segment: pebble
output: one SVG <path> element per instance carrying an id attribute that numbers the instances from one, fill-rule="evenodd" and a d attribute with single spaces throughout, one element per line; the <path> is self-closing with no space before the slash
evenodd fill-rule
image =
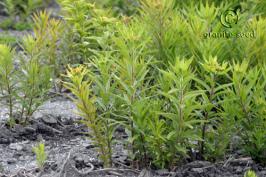
<path id="1" fill-rule="evenodd" d="M 204 169 L 202 168 L 192 168 L 191 171 L 194 172 L 198 173 L 199 174 L 204 173 Z"/>
<path id="2" fill-rule="evenodd" d="M 7 159 L 7 164 L 12 164 L 16 163 L 17 159 L 11 158 L 9 159 Z"/>
<path id="3" fill-rule="evenodd" d="M 42 117 L 42 121 L 47 124 L 57 124 L 57 120 L 54 116 L 50 115 L 46 115 Z"/>
<path id="4" fill-rule="evenodd" d="M 157 170 L 156 173 L 161 176 L 169 176 L 169 170 L 165 169 L 160 169 L 162 170 Z"/>
<path id="5" fill-rule="evenodd" d="M 9 147 L 11 150 L 22 151 L 23 150 L 23 146 L 19 144 L 15 143 L 11 143 L 9 146 Z"/>

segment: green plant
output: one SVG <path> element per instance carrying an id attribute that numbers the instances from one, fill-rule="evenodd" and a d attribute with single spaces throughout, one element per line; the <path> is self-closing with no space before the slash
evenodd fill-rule
<path id="1" fill-rule="evenodd" d="M 2 21 L 1 20 L 0 27 L 1 29 L 6 30 L 12 27 L 13 23 L 11 19 L 8 18 L 6 19 Z"/>
<path id="2" fill-rule="evenodd" d="M 46 100 L 46 94 L 50 87 L 51 72 L 50 71 L 49 66 L 44 66 L 38 61 L 39 57 L 38 53 L 33 53 L 34 46 L 32 46 L 33 38 L 29 37 L 23 39 L 24 43 L 23 42 L 24 48 L 28 49 L 24 51 L 26 55 L 20 57 L 19 65 L 19 69 L 15 70 L 14 65 L 14 57 L 16 53 L 9 47 L 5 45 L 0 45 L 1 52 L 0 63 L 0 86 L 2 94 L 6 97 L 8 101 L 7 104 L 9 108 L 9 119 L 18 118 L 21 122 L 23 118 L 25 118 L 24 123 L 27 123 L 28 119 L 43 101 Z M 19 117 L 14 117 L 14 111 L 19 111 Z"/>
<path id="3" fill-rule="evenodd" d="M 14 88 L 15 83 L 14 76 L 15 76 L 15 72 L 13 64 L 13 56 L 14 52 L 9 46 L 0 44 L 0 86 L 2 94 L 6 96 L 8 101 L 9 113 L 9 117 L 12 118 L 13 118 L 14 99 L 15 93 L 15 86 Z"/>
<path id="4" fill-rule="evenodd" d="M 9 128 L 13 128 L 16 124 L 16 122 L 14 118 L 9 118 L 6 123 Z"/>
<path id="5" fill-rule="evenodd" d="M 228 63 L 219 64 L 216 57 L 210 57 L 202 63 L 202 69 L 203 69 L 200 73 L 203 77 L 202 79 L 194 78 L 194 79 L 199 86 L 198 89 L 200 90 L 204 90 L 200 99 L 203 106 L 204 106 L 200 115 L 204 121 L 202 124 L 200 133 L 202 141 L 199 142 L 199 155 L 203 158 L 206 156 L 217 158 L 224 154 L 227 147 L 229 143 L 230 138 L 225 136 L 218 131 L 224 131 L 224 125 L 228 125 L 229 120 L 222 120 L 221 113 L 224 111 L 220 109 L 221 105 L 225 102 L 224 97 L 228 88 L 231 84 L 224 83 L 218 82 L 220 78 L 224 79 L 229 70 Z M 222 137 L 223 141 L 220 141 Z M 205 155 L 205 150 L 207 152 Z M 230 132 L 230 129 L 227 130 Z M 218 137 L 221 136 L 221 138 Z"/>
<path id="6" fill-rule="evenodd" d="M 57 22 L 54 28 L 53 25 L 50 25 L 49 16 L 46 12 L 40 12 L 39 16 L 35 15 L 34 19 L 35 23 L 34 31 L 35 33 L 35 37 L 30 35 L 23 37 L 21 46 L 24 51 L 24 56 L 21 56 L 20 66 L 21 70 L 19 72 L 20 75 L 23 76 L 18 87 L 21 93 L 19 97 L 17 98 L 21 105 L 20 114 L 20 118 L 25 118 L 25 124 L 28 120 L 28 119 L 33 113 L 47 98 L 46 92 L 47 93 L 51 86 L 51 80 L 54 76 L 56 66 L 54 64 L 55 56 L 55 44 L 57 41 L 51 39 L 49 35 L 55 35 L 53 30 L 57 30 Z M 48 58 L 52 57 L 53 59 Z"/>
<path id="7" fill-rule="evenodd" d="M 42 170 L 43 170 L 47 159 L 47 155 L 45 149 L 45 145 L 44 143 L 40 143 L 34 147 L 32 148 L 34 149 L 32 149 L 36 156 L 36 160 L 39 168 Z"/>
<path id="8" fill-rule="evenodd" d="M 154 55 L 158 61 L 162 64 L 168 64 L 171 58 L 172 59 L 173 59 L 178 56 L 170 56 L 166 50 L 170 49 L 172 51 L 176 50 L 171 46 L 175 43 L 176 46 L 177 42 L 176 40 L 175 42 L 173 36 L 167 36 L 172 34 L 176 34 L 180 31 L 175 31 L 175 33 L 170 32 L 170 30 L 174 30 L 171 25 L 171 24 L 175 24 L 180 20 L 169 18 L 172 16 L 177 17 L 173 14 L 175 13 L 174 8 L 174 1 L 172 0 L 168 1 L 162 0 L 164 1 L 148 0 L 142 0 L 141 3 L 140 11 L 142 15 L 143 20 L 142 20 L 147 26 L 148 33 L 152 36 L 152 46 L 153 50 L 155 53 Z M 180 26 L 182 31 L 182 23 Z"/>
<path id="9" fill-rule="evenodd" d="M 249 169 L 246 173 L 245 171 L 244 177 L 257 177 L 256 173 L 254 171 L 250 170 Z"/>
<path id="10" fill-rule="evenodd" d="M 176 58 L 175 64 L 172 65 L 171 64 L 167 71 L 161 70 L 162 75 L 160 78 L 160 88 L 159 92 L 165 100 L 161 114 L 166 120 L 166 125 L 169 127 L 167 131 L 167 141 L 168 153 L 167 166 L 173 166 L 178 160 L 182 160 L 186 156 L 193 146 L 192 142 L 201 140 L 201 138 L 195 134 L 195 127 L 203 121 L 197 120 L 197 116 L 196 111 L 202 109 L 202 106 L 198 103 L 196 99 L 203 92 L 200 90 L 192 90 L 191 86 L 193 79 L 195 76 L 191 68 L 192 59 L 188 60 Z"/>
<path id="11" fill-rule="evenodd" d="M 116 99 L 115 95 L 116 85 L 114 82 L 115 63 L 108 57 L 111 57 L 108 53 L 104 55 L 98 55 L 93 61 L 88 76 L 92 82 L 92 91 L 95 96 L 95 104 L 97 111 L 98 117 L 102 120 L 103 124 L 102 130 L 106 139 L 106 144 L 108 151 L 108 166 L 112 166 L 112 157 L 111 159 L 112 152 L 113 134 L 117 124 L 114 119 L 113 115 L 116 110 Z"/>
<path id="12" fill-rule="evenodd" d="M 48 75 L 53 79 L 53 83 L 56 89 L 57 85 L 56 79 L 60 76 L 60 72 L 65 69 L 66 63 L 62 62 L 59 58 L 59 52 L 58 54 L 59 45 L 58 43 L 63 31 L 63 29 L 61 21 L 56 19 L 51 18 L 49 13 L 45 11 L 43 11 L 34 14 L 33 17 L 34 24 L 33 26 L 34 36 L 30 35 L 25 36 L 22 41 L 22 45 L 21 45 L 24 50 L 25 54 L 31 59 L 38 60 L 35 62 L 39 65 L 47 65 L 43 67 L 48 67 L 51 72 L 52 73 Z"/>
<path id="13" fill-rule="evenodd" d="M 131 107 L 132 111 L 131 120 L 133 125 L 132 127 L 128 127 L 128 130 L 131 130 L 131 136 L 129 140 L 133 148 L 134 158 L 132 159 L 137 161 L 139 166 L 147 166 L 149 163 L 149 159 L 150 157 L 148 151 L 149 146 L 147 143 L 147 138 L 150 132 L 149 131 L 149 124 L 151 119 L 151 115 L 150 106 L 146 106 L 150 104 L 149 100 L 140 99 L 142 100 L 137 100 L 132 103 Z"/>
<path id="14" fill-rule="evenodd" d="M 18 40 L 17 38 L 11 35 L 3 33 L 3 34 L 0 35 L 0 44 L 6 44 L 10 46 L 13 46 L 17 44 Z"/>
<path id="15" fill-rule="evenodd" d="M 96 97 L 92 94 L 91 89 L 91 81 L 87 80 L 87 76 L 88 72 L 87 68 L 83 66 L 80 66 L 75 68 L 68 68 L 66 77 L 70 80 L 68 82 L 64 82 L 64 86 L 68 89 L 75 95 L 72 99 L 77 106 L 78 110 L 78 114 L 83 118 L 82 123 L 88 127 L 92 132 L 92 138 L 99 152 L 101 160 L 103 160 L 105 167 L 110 167 L 112 164 L 112 153 L 110 145 L 110 140 L 112 137 L 112 131 L 110 132 L 106 121 L 108 120 L 101 117 L 96 114 L 97 109 L 95 105 Z"/>
<path id="16" fill-rule="evenodd" d="M 65 19 L 65 28 L 64 35 L 62 38 L 62 43 L 61 47 L 63 52 L 64 52 L 62 60 L 66 61 L 69 63 L 85 63 L 89 59 L 91 59 L 95 56 L 94 53 L 102 51 L 106 51 L 109 46 L 110 41 L 108 41 L 112 35 L 108 29 L 111 25 L 117 20 L 110 15 L 110 11 L 97 8 L 94 4 L 89 3 L 85 0 L 78 0 L 74 1 L 68 0 L 59 0 L 58 2 L 62 8 L 62 14 Z"/>
<path id="17" fill-rule="evenodd" d="M 39 11 L 41 12 L 33 14 L 33 19 L 34 23 L 33 28 L 35 40 L 34 41 L 35 45 L 35 49 L 30 52 L 34 52 L 39 55 L 39 59 L 38 59 L 41 63 L 46 64 L 51 67 L 53 71 L 53 75 L 54 77 L 58 77 L 60 76 L 59 72 L 61 71 L 61 64 L 66 66 L 66 63 L 62 63 L 57 59 L 59 56 L 57 51 L 59 47 L 58 42 L 61 36 L 62 36 L 63 28 L 61 21 L 53 18 L 52 19 L 50 15 L 51 14 L 46 11 Z"/>
<path id="18" fill-rule="evenodd" d="M 89 0 L 104 8 L 112 8 L 113 13 L 118 16 L 119 15 L 123 14 L 127 15 L 131 15 L 137 12 L 137 8 L 139 5 L 138 1 L 136 0 L 105 0 L 101 1 L 93 0 Z"/>
<path id="19" fill-rule="evenodd" d="M 236 127 L 239 131 L 238 130 L 238 134 L 242 139 L 242 143 L 246 153 L 250 154 L 254 160 L 264 163 L 266 158 L 261 154 L 265 154 L 265 148 L 266 144 L 265 137 L 265 108 L 266 103 L 265 98 L 265 68 L 258 69 L 257 67 L 253 68 L 249 68 L 249 61 L 243 61 L 242 63 L 238 63 L 234 64 L 233 69 L 232 80 L 233 86 L 228 95 L 227 99 L 234 100 L 231 102 L 233 109 L 230 113 L 232 117 L 236 120 Z"/>
<path id="20" fill-rule="evenodd" d="M 25 118 L 24 123 L 27 123 L 29 118 L 43 102 L 47 99 L 47 95 L 46 94 L 50 88 L 51 82 L 50 83 L 51 75 L 51 71 L 48 66 L 43 66 L 38 62 L 36 58 L 34 58 L 24 64 L 21 64 L 22 69 L 19 73 L 21 78 L 19 87 L 18 88 L 22 95 L 17 98 L 21 106 L 20 114 L 20 118 Z"/>
<path id="21" fill-rule="evenodd" d="M 13 25 L 13 28 L 16 30 L 20 31 L 27 30 L 31 30 L 32 28 L 32 24 L 30 23 L 21 22 L 17 22 L 17 23 Z"/>
<path id="22" fill-rule="evenodd" d="M 135 147 L 139 142 L 139 140 L 143 142 L 143 139 L 135 138 L 140 136 L 137 133 L 137 119 L 142 119 L 145 117 L 141 117 L 140 113 L 133 111 L 138 111 L 137 106 L 136 108 L 138 102 L 144 101 L 149 97 L 145 94 L 150 90 L 148 74 L 149 70 L 148 65 L 149 67 L 150 62 L 145 56 L 145 45 L 147 41 L 140 41 L 138 36 L 134 36 L 134 33 L 125 33 L 128 28 L 122 27 L 120 33 L 122 37 L 115 37 L 114 41 L 115 41 L 117 47 L 119 59 L 116 62 L 117 71 L 116 72 L 115 79 L 118 84 L 118 93 L 116 96 L 119 103 L 118 114 L 124 119 L 119 122 L 124 125 L 129 135 L 129 145 L 131 149 L 132 154 L 132 158 L 135 159 L 135 154 L 139 148 Z M 140 152 L 141 155 L 145 154 L 145 152 Z M 141 34 L 143 31 L 137 31 Z"/>
<path id="23" fill-rule="evenodd" d="M 263 30 L 266 26 L 266 22 L 265 18 L 259 17 L 258 18 L 253 20 L 249 22 L 246 28 L 246 31 L 253 31 L 255 35 L 253 39 L 249 39 L 249 41 L 242 39 L 241 43 L 243 44 L 244 48 L 241 48 L 242 51 L 244 51 L 244 57 L 245 57 L 249 60 L 251 65 L 262 64 L 262 65 L 265 64 L 265 60 L 262 59 L 265 58 L 266 54 L 265 48 L 266 44 L 265 40 L 266 40 Z"/>
<path id="24" fill-rule="evenodd" d="M 168 141 L 167 137 L 169 130 L 167 127 L 166 121 L 160 116 L 161 104 L 163 104 L 163 101 L 161 101 L 149 98 L 145 98 L 147 99 L 142 99 L 135 102 L 132 106 L 132 119 L 134 123 L 134 135 L 132 138 L 132 142 L 134 146 L 135 151 L 134 158 L 138 163 L 137 165 L 140 167 L 146 166 L 147 168 L 150 163 L 151 165 L 162 168 L 168 167 L 169 160 L 173 154 L 169 150 Z"/>
<path id="25" fill-rule="evenodd" d="M 30 29 L 30 23 L 29 18 L 36 10 L 42 6 L 42 1 L 40 0 L 4 0 L 3 4 L 5 8 L 5 12 L 8 14 L 9 18 L 4 22 L 6 24 L 1 25 L 1 27 L 8 28 L 14 28 L 18 30 L 21 30 Z M 17 17 L 19 17 L 19 20 L 17 20 Z"/>
<path id="26" fill-rule="evenodd" d="M 167 126 L 167 121 L 160 116 L 160 112 L 162 108 L 162 106 L 164 102 L 163 100 L 154 100 L 149 102 L 145 104 L 142 105 L 147 107 L 145 108 L 150 110 L 149 111 L 148 117 L 147 117 L 142 121 L 147 121 L 147 124 L 143 124 L 146 126 L 144 130 L 147 129 L 145 133 L 148 131 L 148 133 L 144 135 L 146 142 L 147 149 L 149 153 L 149 158 L 151 158 L 152 164 L 156 166 L 162 168 L 168 167 L 168 166 L 173 154 L 169 151 L 168 141 L 167 136 L 169 132 L 169 130 Z"/>

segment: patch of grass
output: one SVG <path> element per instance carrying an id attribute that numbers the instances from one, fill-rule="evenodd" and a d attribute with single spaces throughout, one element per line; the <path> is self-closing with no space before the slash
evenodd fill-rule
<path id="1" fill-rule="evenodd" d="M 13 27 L 14 29 L 19 31 L 30 30 L 32 29 L 32 24 L 28 22 L 19 22 L 13 25 Z"/>
<path id="2" fill-rule="evenodd" d="M 0 44 L 7 44 L 12 46 L 16 44 L 17 44 L 18 40 L 16 37 L 6 34 L 0 34 Z"/>
<path id="3" fill-rule="evenodd" d="M 7 30 L 11 28 L 13 24 L 13 22 L 11 18 L 8 18 L 4 20 L 0 23 L 0 28 L 4 30 Z"/>
<path id="4" fill-rule="evenodd" d="M 20 22 L 16 22 L 16 23 L 10 18 L 8 18 L 4 20 L 0 23 L 0 28 L 4 30 L 14 29 L 15 30 L 20 31 L 31 30 L 32 28 L 32 23 L 28 22 L 24 22 L 22 21 Z"/>

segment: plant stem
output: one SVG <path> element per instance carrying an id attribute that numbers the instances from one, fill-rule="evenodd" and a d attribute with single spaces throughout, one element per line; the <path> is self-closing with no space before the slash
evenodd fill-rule
<path id="1" fill-rule="evenodd" d="M 204 155 L 205 137 L 206 138 L 207 121 L 209 120 L 209 111 L 205 111 L 204 121 L 206 122 L 203 122 L 202 131 L 202 135 L 201 135 L 202 140 L 200 144 L 200 152 L 199 152 L 202 159 Z M 207 100 L 211 103 L 212 103 L 214 94 L 216 93 L 214 93 L 215 85 L 215 76 L 213 75 L 211 75 L 211 88 L 209 92 L 209 100 Z"/>
<path id="2" fill-rule="evenodd" d="M 12 93 L 12 89 L 9 82 L 8 76 L 6 73 L 5 77 L 7 86 L 7 90 L 9 99 L 9 114 L 10 118 L 13 118 L 13 106 Z M 6 72 L 7 74 L 7 71 Z"/>

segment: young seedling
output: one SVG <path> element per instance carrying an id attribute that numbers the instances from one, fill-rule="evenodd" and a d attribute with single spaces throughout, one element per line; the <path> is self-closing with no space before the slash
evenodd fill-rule
<path id="1" fill-rule="evenodd" d="M 249 169 L 246 173 L 245 171 L 244 177 L 257 177 L 256 173 L 254 171 L 250 170 Z"/>
<path id="2" fill-rule="evenodd" d="M 44 169 L 45 164 L 47 159 L 47 155 L 45 149 L 45 145 L 44 143 L 40 143 L 34 147 L 33 148 L 33 152 L 35 153 L 36 157 L 37 164 L 41 171 L 45 170 Z"/>

